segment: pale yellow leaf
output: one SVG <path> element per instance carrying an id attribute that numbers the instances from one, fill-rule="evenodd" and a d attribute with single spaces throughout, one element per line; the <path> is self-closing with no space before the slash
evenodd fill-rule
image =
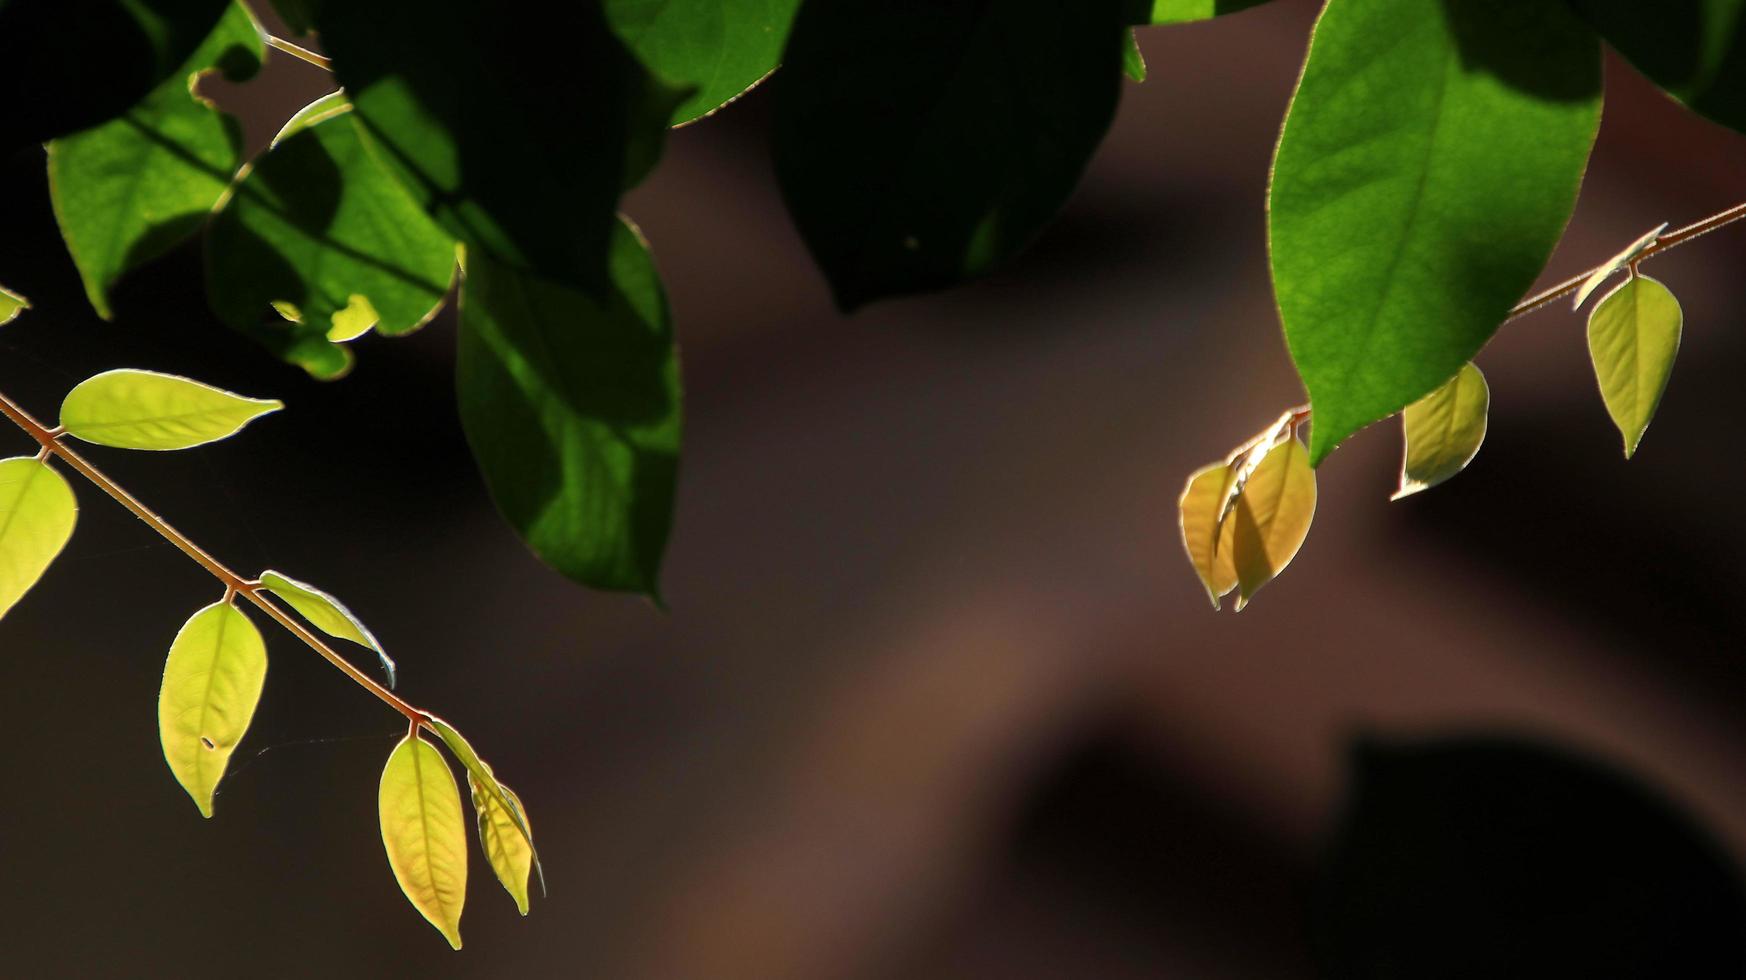
<path id="1" fill-rule="evenodd" d="M 1658 227 L 1642 236 L 1595 270 L 1582 284 L 1578 290 L 1573 301 L 1573 309 L 1579 309 L 1592 293 L 1610 277 L 1625 268 L 1644 251 L 1656 242 L 1662 232 L 1669 226 L 1665 221 Z"/>
<path id="2" fill-rule="evenodd" d="M 1270 450 L 1247 481 L 1233 514 L 1235 526 L 1232 543 L 1239 587 L 1238 610 L 1242 609 L 1264 585 L 1278 575 L 1295 556 L 1307 534 L 1316 506 L 1316 483 L 1305 446 L 1293 436 Z"/>
<path id="3" fill-rule="evenodd" d="M 14 319 L 24 309 L 30 308 L 30 303 L 25 297 L 0 286 L 0 325 L 4 325 Z"/>
<path id="4" fill-rule="evenodd" d="M 385 652 L 380 643 L 356 615 L 335 597 L 321 589 L 272 570 L 261 572 L 259 579 L 261 587 L 284 600 L 309 622 L 330 636 L 354 642 L 375 652 L 387 677 L 389 688 L 396 686 L 396 664 Z"/>
<path id="5" fill-rule="evenodd" d="M 1236 478 L 1235 471 L 1226 463 L 1215 463 L 1199 470 L 1190 477 L 1179 501 L 1179 522 L 1184 546 L 1192 566 L 1202 582 L 1214 609 L 1219 608 L 1221 598 L 1236 587 L 1237 579 L 1231 542 L 1235 521 L 1220 520 L 1228 493 Z"/>
<path id="6" fill-rule="evenodd" d="M 278 400 L 247 398 L 184 377 L 132 369 L 120 369 L 101 373 L 78 384 L 66 397 L 61 408 L 61 423 L 70 435 L 95 444 L 129 449 L 168 450 L 188 448 L 227 438 L 256 418 L 284 407 Z"/>
<path id="7" fill-rule="evenodd" d="M 465 737 L 444 719 L 431 715 L 430 727 L 435 731 L 465 768 L 473 785 L 487 793 L 510 817 L 529 849 L 533 870 L 540 882 L 542 893 L 546 890 L 543 870 L 531 830 L 519 805 L 496 778 L 490 765 L 484 762 Z"/>
<path id="8" fill-rule="evenodd" d="M 1603 400 L 1623 439 L 1626 459 L 1634 454 L 1666 388 L 1679 345 L 1682 328 L 1682 312 L 1676 298 L 1661 282 L 1645 276 L 1634 275 L 1604 297 L 1590 315 L 1587 332 L 1589 348 Z"/>
<path id="9" fill-rule="evenodd" d="M 1489 406 L 1489 388 L 1483 375 L 1475 365 L 1468 363 L 1444 385 L 1405 409 L 1402 414 L 1404 449 L 1399 488 L 1390 499 L 1397 500 L 1441 483 L 1463 470 L 1479 451 L 1486 435 Z"/>
<path id="10" fill-rule="evenodd" d="M 44 461 L 22 457 L 0 461 L 0 619 L 40 578 L 71 537 L 77 518 L 77 504 L 72 490 L 65 479 Z"/>
<path id="11" fill-rule="evenodd" d="M 389 862 L 399 886 L 414 906 L 458 950 L 462 945 L 459 927 L 465 897 L 467 870 L 465 825 L 457 785 L 447 764 L 433 745 L 411 734 L 397 745 L 384 768 L 379 789 L 380 828 Z"/>
<path id="12" fill-rule="evenodd" d="M 213 795 L 234 750 L 247 730 L 263 687 L 268 662 L 261 635 L 246 615 L 227 600 L 205 607 L 188 620 L 174 640 L 165 665 L 158 705 L 160 737 L 165 758 L 175 777 L 206 817 L 212 817 Z"/>

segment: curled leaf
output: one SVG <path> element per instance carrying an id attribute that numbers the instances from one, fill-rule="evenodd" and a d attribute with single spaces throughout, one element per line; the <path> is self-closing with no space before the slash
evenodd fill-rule
<path id="1" fill-rule="evenodd" d="M 1269 451 L 1246 483 L 1232 517 L 1235 525 L 1232 542 L 1239 589 L 1236 610 L 1242 610 L 1259 590 L 1286 567 L 1298 551 L 1309 530 L 1316 504 L 1316 481 L 1306 448 L 1293 436 Z"/>
<path id="2" fill-rule="evenodd" d="M 429 742 L 410 734 L 395 747 L 383 771 L 379 789 L 380 826 L 385 849 L 396 880 L 411 903 L 458 950 L 462 945 L 459 927 L 465 896 L 467 869 L 464 823 L 456 780 L 441 755 Z"/>
<path id="3" fill-rule="evenodd" d="M 517 799 L 496 778 L 490 766 L 482 760 L 466 739 L 451 725 L 437 716 L 428 716 L 430 727 L 435 731 L 465 768 L 475 789 L 484 791 L 507 815 L 528 846 L 531 864 L 540 881 L 543 894 L 545 890 L 543 870 L 532 838 L 531 829 Z"/>
<path id="4" fill-rule="evenodd" d="M 42 460 L 22 457 L 0 460 L 0 619 L 40 578 L 71 537 L 76 521 L 78 508 L 72 489 L 63 477 Z"/>
<path id="5" fill-rule="evenodd" d="M 392 688 L 396 680 L 396 664 L 386 653 L 379 642 L 358 617 L 334 596 L 313 586 L 272 570 L 261 572 L 259 579 L 261 587 L 284 600 L 309 622 L 328 635 L 355 643 L 375 652 L 387 677 L 388 686 Z"/>
<path id="6" fill-rule="evenodd" d="M 1405 409 L 1402 415 L 1405 446 L 1399 487 L 1390 499 L 1397 500 L 1441 483 L 1463 470 L 1478 452 L 1486 434 L 1489 404 L 1489 388 L 1480 370 L 1470 362 L 1445 384 Z"/>
<path id="7" fill-rule="evenodd" d="M 29 300 L 22 295 L 0 286 L 0 325 L 4 325 L 15 319 L 22 310 L 30 307 Z"/>
<path id="8" fill-rule="evenodd" d="M 256 709 L 264 683 L 267 664 L 265 647 L 259 632 L 247 616 L 227 600 L 203 608 L 187 621 L 173 642 L 165 666 L 158 704 L 160 738 L 166 761 L 176 778 L 206 817 L 211 818 L 213 794 Z"/>
<path id="9" fill-rule="evenodd" d="M 1590 315 L 1587 332 L 1589 349 L 1605 406 L 1623 438 L 1626 459 L 1632 457 L 1666 389 L 1682 332 L 1682 311 L 1676 298 L 1661 282 L 1645 276 L 1634 275 L 1602 298 Z"/>
<path id="10" fill-rule="evenodd" d="M 1642 236 L 1622 251 L 1597 268 L 1583 283 L 1575 295 L 1572 308 L 1579 309 L 1598 287 L 1614 274 L 1624 269 L 1631 262 L 1657 241 L 1660 235 L 1668 226 L 1668 222 L 1664 222 L 1656 228 Z"/>
<path id="11" fill-rule="evenodd" d="M 1200 469 L 1190 477 L 1179 501 L 1179 523 L 1186 552 L 1194 569 L 1205 587 L 1215 610 L 1219 608 L 1219 600 L 1237 586 L 1232 543 L 1235 522 L 1223 519 L 1227 496 L 1234 484 L 1236 475 L 1231 466 L 1225 463 L 1215 463 Z"/>
<path id="12" fill-rule="evenodd" d="M 119 369 L 101 373 L 78 384 L 66 397 L 61 408 L 61 423 L 70 435 L 95 444 L 121 448 L 148 450 L 171 450 L 189 448 L 230 437 L 256 418 L 284 407 L 279 400 L 248 398 L 180 376 L 133 369 Z"/>
<path id="13" fill-rule="evenodd" d="M 494 792 L 490 785 L 477 780 L 469 770 L 467 778 L 472 802 L 474 806 L 481 845 L 497 878 L 514 900 L 520 913 L 525 916 L 529 910 L 528 882 L 533 864 L 533 848 L 522 832 L 522 826 L 529 826 L 525 809 L 518 796 L 506 786 L 496 782 Z"/>

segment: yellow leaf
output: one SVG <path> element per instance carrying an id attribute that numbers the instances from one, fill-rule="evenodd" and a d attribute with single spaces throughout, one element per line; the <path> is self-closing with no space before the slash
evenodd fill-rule
<path id="1" fill-rule="evenodd" d="M 72 490 L 63 477 L 43 461 L 24 457 L 0 460 L 0 619 L 39 579 L 70 538 L 77 520 L 77 504 Z"/>
<path id="2" fill-rule="evenodd" d="M 1463 470 L 1479 451 L 1486 435 L 1489 405 L 1489 389 L 1483 374 L 1470 362 L 1443 385 L 1402 412 L 1404 449 L 1399 488 L 1390 499 L 1397 500 L 1441 483 Z"/>
<path id="3" fill-rule="evenodd" d="M 1315 510 L 1316 484 L 1306 448 L 1293 436 L 1268 452 L 1249 478 L 1235 508 L 1232 547 L 1240 590 L 1236 608 L 1240 611 L 1266 583 L 1278 575 L 1294 557 L 1307 534 Z"/>
<path id="4" fill-rule="evenodd" d="M 1179 522 L 1184 546 L 1193 567 L 1205 587 L 1214 609 L 1219 609 L 1219 599 L 1237 586 L 1237 580 L 1232 547 L 1234 520 L 1220 520 L 1228 494 L 1236 477 L 1231 467 L 1224 463 L 1215 463 L 1199 470 L 1190 477 L 1179 501 Z"/>
<path id="5" fill-rule="evenodd" d="M 70 435 L 95 444 L 129 449 L 168 450 L 188 448 L 227 438 L 256 418 L 284 407 L 278 400 L 246 398 L 184 377 L 132 369 L 118 369 L 99 374 L 77 385 L 67 395 L 61 408 L 61 423 Z"/>
<path id="6" fill-rule="evenodd" d="M 9 323 L 24 309 L 30 308 L 30 302 L 21 295 L 0 287 L 0 326 Z"/>
<path id="7" fill-rule="evenodd" d="M 328 340 L 335 343 L 342 343 L 354 340 L 371 330 L 380 321 L 377 312 L 366 297 L 360 294 L 350 294 L 347 305 L 332 314 Z"/>
<path id="8" fill-rule="evenodd" d="M 313 625 L 330 636 L 354 642 L 375 652 L 387 677 L 389 688 L 395 687 L 397 668 L 369 629 L 339 600 L 325 591 L 272 570 L 261 572 L 259 579 L 261 587 L 282 599 Z"/>
<path id="9" fill-rule="evenodd" d="M 206 817 L 212 817 L 212 797 L 230 758 L 247 729 L 263 688 L 268 659 L 261 636 L 249 618 L 227 600 L 205 607 L 188 620 L 173 642 L 165 666 L 158 704 L 160 738 L 165 758 L 176 778 Z"/>
<path id="10" fill-rule="evenodd" d="M 1682 314 L 1678 301 L 1661 282 L 1645 276 L 1633 275 L 1599 302 L 1591 314 L 1587 329 L 1589 348 L 1604 403 L 1623 438 L 1626 459 L 1634 454 L 1666 388 L 1679 344 L 1682 327 Z"/>
<path id="11" fill-rule="evenodd" d="M 1575 295 L 1572 309 L 1579 309 L 1588 298 L 1610 277 L 1624 268 L 1658 240 L 1661 233 L 1669 226 L 1664 221 L 1661 225 L 1637 239 L 1622 251 L 1597 268 L 1582 284 Z"/>
<path id="12" fill-rule="evenodd" d="M 466 770 L 475 793 L 482 790 L 509 816 L 528 848 L 533 871 L 538 876 L 543 894 L 545 890 L 545 880 L 537 849 L 534 844 L 530 825 L 526 823 L 524 812 L 507 789 L 496 778 L 490 765 L 482 760 L 465 737 L 449 723 L 435 715 L 429 715 L 430 726 L 450 749 Z"/>
<path id="13" fill-rule="evenodd" d="M 500 782 L 495 783 L 496 793 L 484 786 L 469 772 L 467 777 L 472 802 L 474 806 L 481 845 L 499 881 L 514 899 L 521 914 L 525 916 L 529 910 L 528 884 L 533 861 L 533 851 L 522 830 L 523 825 L 531 829 L 523 804 L 514 792 Z M 512 814 L 506 807 L 506 803 L 516 811 Z"/>
<path id="14" fill-rule="evenodd" d="M 459 950 L 462 945 L 459 927 L 465 895 L 467 872 L 464 822 L 457 785 L 450 769 L 433 745 L 410 734 L 396 746 L 383 771 L 379 791 L 380 827 L 387 855 L 396 880 L 411 903 Z"/>

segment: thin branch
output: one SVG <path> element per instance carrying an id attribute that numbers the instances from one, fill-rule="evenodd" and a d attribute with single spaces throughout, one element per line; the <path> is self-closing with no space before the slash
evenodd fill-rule
<path id="1" fill-rule="evenodd" d="M 268 33 L 265 38 L 267 45 L 275 49 L 290 55 L 325 71 L 332 72 L 332 62 L 330 58 Z"/>
<path id="2" fill-rule="evenodd" d="M 415 726 L 429 718 L 429 714 L 404 701 L 344 658 L 271 600 L 255 581 L 243 579 L 169 524 L 60 440 L 65 430 L 45 427 L 4 394 L 0 392 L 0 412 L 42 446 L 42 457 L 56 456 L 128 510 L 225 585 L 227 596 L 240 595 L 259 608 L 293 635 L 361 686 L 405 717 Z"/>

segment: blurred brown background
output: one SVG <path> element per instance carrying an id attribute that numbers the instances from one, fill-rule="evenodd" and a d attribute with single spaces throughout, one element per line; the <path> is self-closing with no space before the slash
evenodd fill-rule
<path id="1" fill-rule="evenodd" d="M 1268 160 L 1317 5 L 1287 0 L 1209 24 L 1142 32 L 1151 79 L 1127 87 L 1119 120 L 1065 214 L 1024 260 L 987 284 L 838 316 L 783 212 L 764 150 L 768 92 L 674 135 L 664 164 L 626 206 L 653 242 L 684 342 L 688 427 L 677 521 L 664 580 L 673 611 L 573 587 L 535 563 L 494 514 L 462 445 L 451 396 L 452 323 L 447 314 L 410 341 L 365 340 L 354 376 L 325 387 L 273 362 L 211 320 L 201 299 L 198 248 L 184 249 L 128 281 L 113 325 L 94 319 L 54 233 L 37 158 L 7 160 L 0 277 L 37 307 L 0 333 L 0 386 L 43 416 L 85 374 L 120 365 L 176 371 L 292 405 L 235 441 L 181 454 L 91 453 L 100 465 L 239 570 L 275 566 L 344 596 L 400 659 L 403 694 L 457 722 L 530 805 L 552 889 L 523 920 L 475 855 L 462 954 L 453 954 L 397 893 L 376 832 L 375 779 L 401 725 L 288 637 L 269 634 L 272 667 L 262 708 L 206 823 L 163 767 L 152 721 L 162 654 L 185 616 L 218 596 L 204 574 L 87 486 L 74 545 L 0 628 L 0 728 L 13 782 L 0 818 L 0 942 L 7 976 L 585 976 L 611 978 L 1314 977 L 1314 883 L 1348 778 L 1350 739 L 1485 731 L 1570 748 L 1639 780 L 1746 855 L 1746 624 L 1739 376 L 1746 359 L 1746 231 L 1737 226 L 1652 263 L 1687 309 L 1685 346 L 1655 426 L 1629 466 L 1593 388 L 1580 319 L 1557 307 L 1508 326 L 1480 360 L 1493 385 L 1492 435 L 1470 471 L 1436 492 L 1390 505 L 1399 439 L 1392 425 L 1364 433 L 1321 469 L 1319 518 L 1297 562 L 1242 615 L 1213 614 L 1180 553 L 1173 507 L 1183 479 L 1301 399 L 1268 292 L 1263 209 Z M 1587 268 L 1663 219 L 1680 225 L 1743 199 L 1746 141 L 1685 113 L 1613 60 L 1605 122 L 1576 218 L 1547 278 Z M 236 93 L 257 146 L 324 82 L 311 68 L 275 54 L 264 77 Z"/>

